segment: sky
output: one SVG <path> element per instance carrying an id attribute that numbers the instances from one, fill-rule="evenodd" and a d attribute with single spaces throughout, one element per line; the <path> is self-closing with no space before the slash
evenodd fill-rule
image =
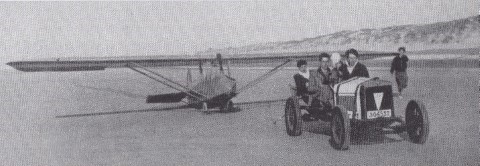
<path id="1" fill-rule="evenodd" d="M 412 24 L 424 24 L 469 17 L 480 14 L 480 6 L 477 0 L 406 0 L 402 1 L 382 0 L 326 0 L 322 1 L 180 1 L 132 2 L 0 2 L 0 62 L 19 60 L 65 57 L 89 57 L 187 54 L 191 55 L 203 50 L 243 46 L 251 44 L 277 41 L 300 40 L 345 30 L 357 30 L 365 28 L 379 28 L 397 25 Z"/>

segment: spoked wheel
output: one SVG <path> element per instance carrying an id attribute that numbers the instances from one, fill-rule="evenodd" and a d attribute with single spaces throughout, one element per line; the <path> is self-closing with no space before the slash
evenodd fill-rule
<path id="1" fill-rule="evenodd" d="M 223 104 L 220 108 L 221 112 L 233 112 L 234 108 L 234 103 L 230 100 L 229 100 Z"/>
<path id="2" fill-rule="evenodd" d="M 413 143 L 419 144 L 423 144 L 426 142 L 429 132 L 429 124 L 427 112 L 424 105 L 421 101 L 411 100 L 407 105 L 406 109 L 405 116 L 406 129 L 410 139 Z"/>
<path id="3" fill-rule="evenodd" d="M 331 130 L 332 131 L 331 140 L 330 140 L 333 147 L 334 148 L 338 150 L 346 150 L 349 148 L 350 142 L 350 120 L 348 117 L 347 110 L 342 106 L 337 106 L 333 109 L 332 113 Z"/>
<path id="4" fill-rule="evenodd" d="M 287 134 L 291 136 L 298 136 L 302 134 L 302 126 L 301 111 L 299 105 L 299 98 L 297 97 L 291 97 L 287 99 L 287 100 L 285 108 L 285 122 L 286 126 Z"/>

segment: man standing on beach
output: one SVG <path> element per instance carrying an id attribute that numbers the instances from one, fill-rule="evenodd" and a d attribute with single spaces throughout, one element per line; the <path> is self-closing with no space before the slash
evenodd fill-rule
<path id="1" fill-rule="evenodd" d="M 405 51 L 406 51 L 405 47 L 399 47 L 398 50 L 399 54 L 396 55 L 392 62 L 390 72 L 391 74 L 395 74 L 395 78 L 397 85 L 399 94 L 399 98 L 402 98 L 402 90 L 406 88 L 407 86 L 408 78 L 406 70 L 407 68 L 407 61 L 409 60 L 407 56 L 405 55 Z"/>

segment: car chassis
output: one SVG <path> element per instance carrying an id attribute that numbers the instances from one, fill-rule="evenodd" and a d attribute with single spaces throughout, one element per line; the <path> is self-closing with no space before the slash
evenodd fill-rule
<path id="1" fill-rule="evenodd" d="M 302 110 L 318 109 L 321 114 L 317 117 L 323 121 L 330 122 L 331 137 L 330 142 L 334 149 L 341 150 L 348 150 L 350 143 L 351 129 L 366 124 L 374 124 L 380 128 L 386 129 L 390 129 L 398 133 L 406 131 L 412 143 L 423 144 L 426 142 L 429 131 L 429 124 L 427 112 L 423 103 L 417 100 L 410 100 L 407 105 L 405 112 L 405 120 L 401 117 L 395 115 L 394 110 L 394 103 L 391 82 L 374 78 L 355 77 L 341 82 L 333 87 L 334 93 L 334 106 L 326 111 L 320 110 L 322 108 L 316 108 L 311 105 L 313 95 L 307 95 L 310 101 L 306 102 L 302 101 L 302 96 L 296 96 L 296 87 L 291 87 L 292 91 L 292 96 L 287 99 L 285 107 L 285 121 L 287 134 L 291 136 L 298 136 L 302 134 Z M 399 122 L 401 125 L 390 126 L 393 122 Z"/>

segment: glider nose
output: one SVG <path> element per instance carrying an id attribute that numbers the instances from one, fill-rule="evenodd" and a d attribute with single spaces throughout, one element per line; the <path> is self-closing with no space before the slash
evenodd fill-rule
<path id="1" fill-rule="evenodd" d="M 12 67 L 15 67 L 13 66 L 14 62 L 9 62 L 5 64 Z"/>

